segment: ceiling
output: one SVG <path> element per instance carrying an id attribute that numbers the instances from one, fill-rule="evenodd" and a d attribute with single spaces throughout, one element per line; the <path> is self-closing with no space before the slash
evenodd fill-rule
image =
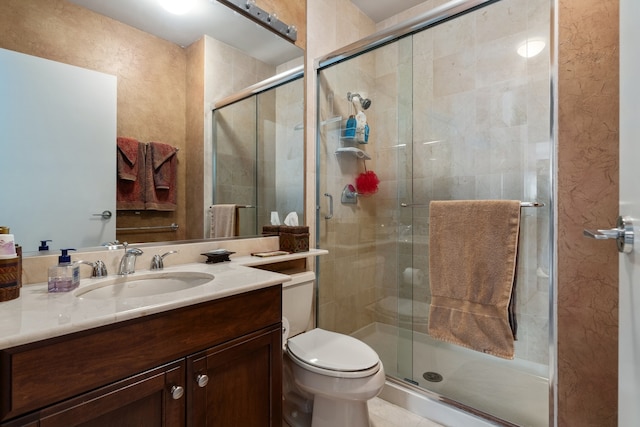
<path id="1" fill-rule="evenodd" d="M 214 0 L 197 0 L 193 9 L 184 15 L 175 15 L 163 9 L 156 0 L 67 0 L 79 5 L 151 34 L 185 47 L 198 40 L 205 34 L 236 48 L 266 63 L 278 65 L 303 55 L 302 50 L 292 43 L 239 15 L 231 9 Z"/>
<path id="2" fill-rule="evenodd" d="M 376 23 L 380 22 L 392 16 L 425 2 L 427 0 L 351 0 L 351 2 Z"/>
<path id="3" fill-rule="evenodd" d="M 185 15 L 174 15 L 159 6 L 158 0 L 69 0 L 69 1 L 159 37 L 173 42 L 181 46 L 187 46 L 198 40 L 205 34 L 236 48 L 264 62 L 274 65 L 279 65 L 302 55 L 302 51 L 290 42 L 241 16 L 229 8 L 214 0 L 197 0 L 194 8 Z M 423 0 L 350 0 L 376 23 L 425 1 Z"/>

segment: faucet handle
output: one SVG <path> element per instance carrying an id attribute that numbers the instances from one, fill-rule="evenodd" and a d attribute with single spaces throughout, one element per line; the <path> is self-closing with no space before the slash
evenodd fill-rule
<path id="1" fill-rule="evenodd" d="M 103 261 L 99 260 L 98 260 L 94 262 L 90 262 L 81 260 L 76 262 L 79 264 L 83 264 L 88 265 L 92 267 L 92 276 L 90 277 L 106 277 L 108 274 L 106 266 Z"/>
<path id="2" fill-rule="evenodd" d="M 171 254 L 177 253 L 178 251 L 173 250 L 161 255 L 157 254 L 153 256 L 150 269 L 153 270 L 160 270 L 164 268 L 163 261 L 163 259 L 167 256 Z"/>
<path id="3" fill-rule="evenodd" d="M 92 277 L 104 277 L 108 276 L 108 274 L 106 266 L 104 262 L 98 259 L 93 267 Z"/>

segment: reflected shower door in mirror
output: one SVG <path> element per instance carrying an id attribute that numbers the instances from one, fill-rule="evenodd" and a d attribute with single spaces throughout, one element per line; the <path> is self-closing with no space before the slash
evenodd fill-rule
<path id="1" fill-rule="evenodd" d="M 234 236 L 249 236 L 259 234 L 263 225 L 271 224 L 271 212 L 277 212 L 282 221 L 289 212 L 296 212 L 302 224 L 304 213 L 304 183 L 303 82 L 302 75 L 295 75 L 294 79 L 233 103 L 219 106 L 213 111 L 213 200 L 214 205 L 229 204 L 236 205 Z M 215 218 L 211 216 L 210 221 L 215 224 Z"/>

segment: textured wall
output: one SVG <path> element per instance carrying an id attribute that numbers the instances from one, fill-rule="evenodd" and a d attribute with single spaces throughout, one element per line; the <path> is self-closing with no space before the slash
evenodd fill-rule
<path id="1" fill-rule="evenodd" d="M 203 158 L 204 154 L 205 122 L 205 105 L 204 100 L 205 68 L 204 64 L 205 50 L 205 39 L 203 38 L 187 47 L 187 68 L 186 91 L 188 100 L 186 114 L 186 178 L 189 190 L 186 195 L 186 205 L 190 207 L 186 213 L 186 220 L 187 228 L 185 238 L 190 239 L 201 239 L 203 235 L 203 210 L 198 207 L 204 206 L 204 184 L 203 171 L 204 165 Z"/>
<path id="2" fill-rule="evenodd" d="M 582 237 L 582 228 L 609 228 L 615 225 L 618 207 L 618 0 L 560 0 L 559 4 L 558 137 L 558 320 L 558 426 L 615 426 L 617 422 L 618 255 L 613 241 L 603 243 Z"/>

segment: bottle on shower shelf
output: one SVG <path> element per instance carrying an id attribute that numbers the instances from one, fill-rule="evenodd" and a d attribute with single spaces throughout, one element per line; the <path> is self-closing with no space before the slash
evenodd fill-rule
<path id="1" fill-rule="evenodd" d="M 344 137 L 347 138 L 355 138 L 356 134 L 357 121 L 354 115 L 350 115 L 346 123 L 346 129 L 345 127 Z"/>

